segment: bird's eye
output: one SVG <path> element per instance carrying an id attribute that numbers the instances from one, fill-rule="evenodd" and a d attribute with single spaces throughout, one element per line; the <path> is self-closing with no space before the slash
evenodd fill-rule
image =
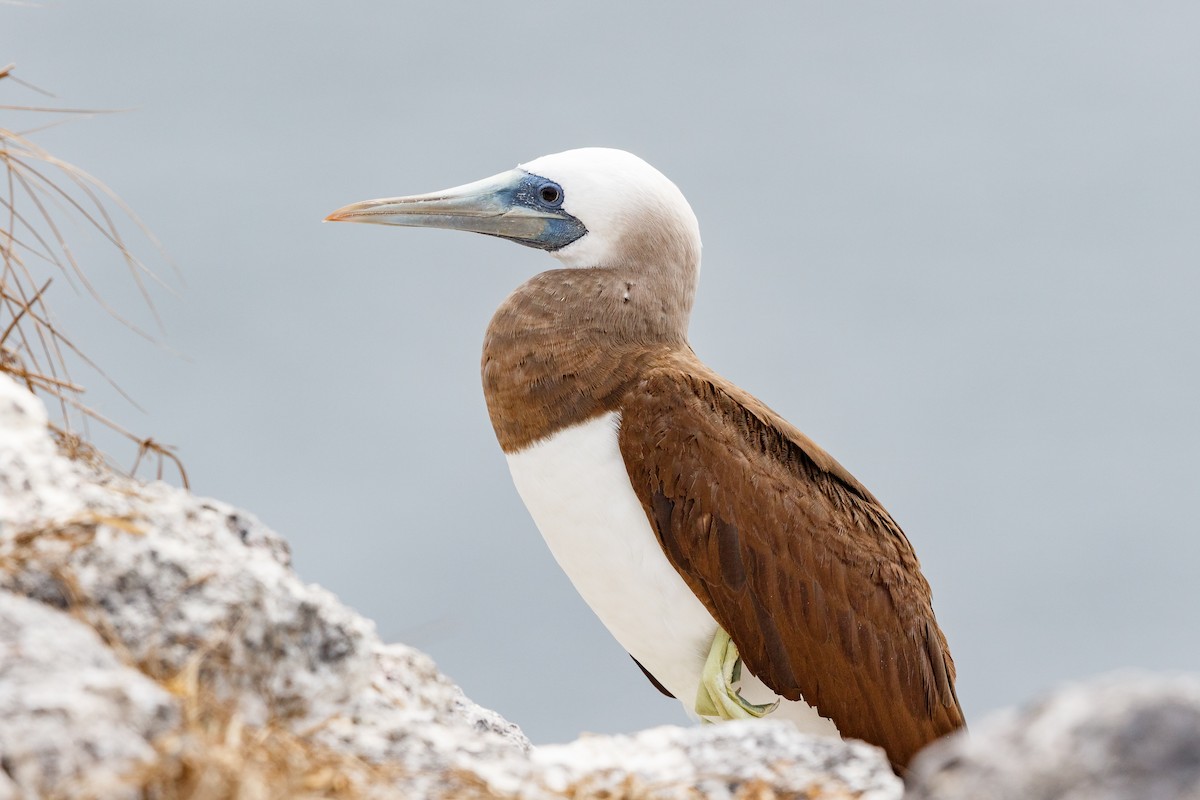
<path id="1" fill-rule="evenodd" d="M 562 202 L 563 196 L 561 188 L 554 184 L 546 184 L 541 187 L 539 191 L 539 197 L 546 205 L 557 206 Z"/>

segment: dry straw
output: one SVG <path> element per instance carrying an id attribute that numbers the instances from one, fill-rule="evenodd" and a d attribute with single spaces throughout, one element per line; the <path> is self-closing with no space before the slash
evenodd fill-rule
<path id="1" fill-rule="evenodd" d="M 171 447 L 131 432 L 82 401 L 84 386 L 72 377 L 73 367 L 81 366 L 107 382 L 136 405 L 65 333 L 53 316 L 46 297 L 56 277 L 81 287 L 98 303 L 131 330 L 147 339 L 154 338 L 114 310 L 97 290 L 63 232 L 80 223 L 99 235 L 119 253 L 153 317 L 159 323 L 148 284 L 160 282 L 128 245 L 116 223 L 117 218 L 135 227 L 162 253 L 158 242 L 123 201 L 98 179 L 49 153 L 30 138 L 37 132 L 69 120 L 109 112 L 42 105 L 0 104 L 0 271 L 0 370 L 22 383 L 59 412 L 53 427 L 63 450 L 72 457 L 103 464 L 105 458 L 87 441 L 88 420 L 96 421 L 130 439 L 138 449 L 130 473 L 146 463 L 156 465 L 156 476 L 162 479 L 166 463 L 173 465 L 185 487 L 188 481 L 182 464 Z M 9 86 L 50 97 L 47 93 L 15 76 L 12 64 L 0 68 L 0 91 Z M 5 120 L 33 123 L 20 131 Z"/>

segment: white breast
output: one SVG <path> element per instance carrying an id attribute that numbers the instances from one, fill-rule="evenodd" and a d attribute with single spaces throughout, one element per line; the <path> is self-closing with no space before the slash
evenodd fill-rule
<path id="1" fill-rule="evenodd" d="M 507 456 L 515 486 L 557 561 L 581 595 L 622 646 L 688 707 L 693 704 L 703 663 L 716 630 L 716 623 L 665 557 L 633 488 L 618 446 L 619 413 L 612 412 L 560 432 L 524 450 Z"/>
<path id="2" fill-rule="evenodd" d="M 507 458 L 515 486 L 557 561 L 581 595 L 621 645 L 664 685 L 692 716 L 701 672 L 718 625 L 666 558 L 630 482 L 618 443 L 620 414 L 612 412 L 560 432 Z M 791 720 L 801 729 L 822 735 L 839 736 L 836 726 L 806 703 L 783 701 L 773 717 Z M 773 702 L 777 695 L 746 670 L 741 685 L 742 695 L 753 703 Z"/>

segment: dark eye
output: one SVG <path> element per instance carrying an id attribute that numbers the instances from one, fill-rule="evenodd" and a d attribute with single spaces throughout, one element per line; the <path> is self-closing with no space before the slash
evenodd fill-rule
<path id="1" fill-rule="evenodd" d="M 561 188 L 554 184 L 545 184 L 539 190 L 539 197 L 546 205 L 557 206 L 562 202 L 563 196 Z"/>

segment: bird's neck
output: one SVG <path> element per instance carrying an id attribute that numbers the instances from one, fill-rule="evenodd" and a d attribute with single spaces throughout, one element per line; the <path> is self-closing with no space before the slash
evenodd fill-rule
<path id="1" fill-rule="evenodd" d="M 668 286 L 671 276 L 627 268 L 556 269 L 536 276 L 515 290 L 498 309 L 487 329 L 482 356 L 482 379 L 489 412 L 498 439 L 505 452 L 515 452 L 557 431 L 614 409 L 625 390 L 648 362 L 668 351 L 687 347 L 686 334 L 695 286 L 695 276 Z"/>

